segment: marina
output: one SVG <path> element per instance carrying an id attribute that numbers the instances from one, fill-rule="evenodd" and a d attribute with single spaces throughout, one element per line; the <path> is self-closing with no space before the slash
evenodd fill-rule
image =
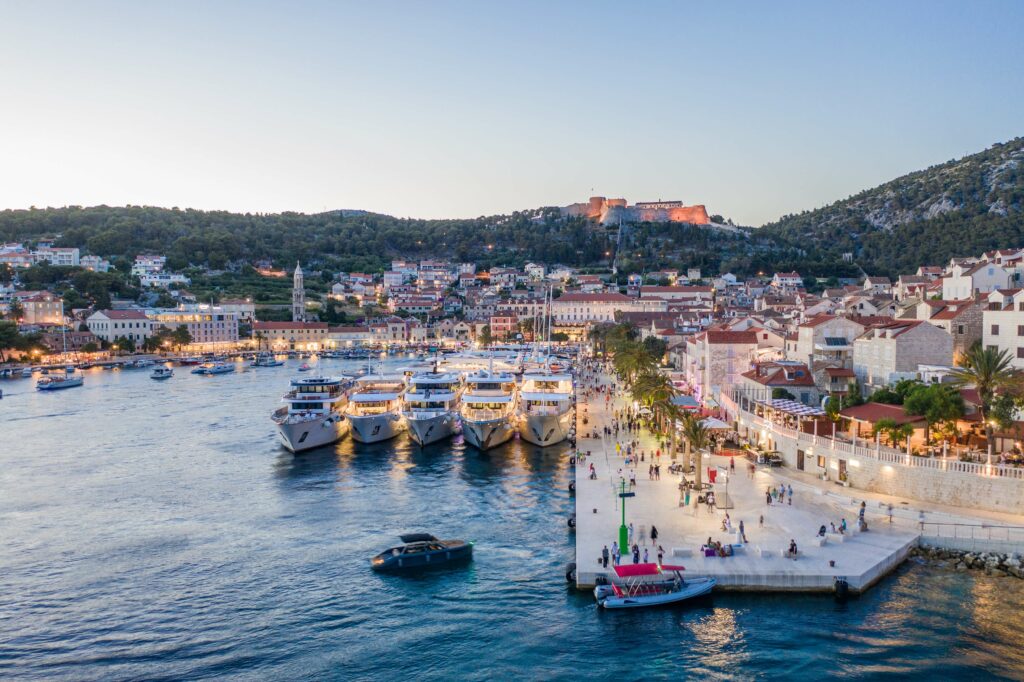
<path id="1" fill-rule="evenodd" d="M 553 677 L 568 677 L 598 659 L 612 675 L 699 675 L 741 665 L 753 675 L 795 673 L 812 665 L 841 669 L 881 663 L 913 679 L 993 671 L 1010 676 L 1024 664 L 1012 634 L 1024 593 L 1019 582 L 906 562 L 856 600 L 839 606 L 830 595 L 715 592 L 688 605 L 605 614 L 590 592 L 567 588 L 562 568 L 576 556 L 576 535 L 564 523 L 577 504 L 567 489 L 574 476 L 568 443 L 541 449 L 516 438 L 483 453 L 457 437 L 422 448 L 406 436 L 368 445 L 346 438 L 295 456 L 283 448 L 268 416 L 301 362 L 294 358 L 278 369 L 236 371 L 211 382 L 184 372 L 154 391 L 147 372 L 85 371 L 86 384 L 72 394 L 45 395 L 23 380 L 5 381 L 4 434 L 22 445 L 17 454 L 6 451 L 0 517 L 11 541 L 0 546 L 4 572 L 0 603 L 0 637 L 17 651 L 18 668 L 0 659 L 3 677 L 152 677 L 156 669 L 174 677 L 245 676 L 329 676 L 342 665 L 348 677 L 376 678 L 383 636 L 425 652 L 409 669 L 427 677 L 462 670 L 456 662 L 477 654 L 480 626 L 495 632 L 486 675 L 516 675 L 526 660 Z M 367 560 L 400 535 L 421 528 L 476 542 L 475 560 L 464 568 L 418 576 L 371 576 Z M 43 449 L 56 424 L 60 433 L 89 433 L 81 448 Z M 320 372 L 355 375 L 359 361 L 321 360 Z M 609 641 L 625 646 L 637 656 L 606 658 Z M 701 574 L 691 558 L 680 558 L 690 578 Z M 111 621 L 128 636 L 110 640 Z M 231 404 L 231 411 L 212 411 L 213 404 Z M 915 615 L 923 609 L 933 616 L 924 622 Z M 780 612 L 791 625 L 778 628 Z"/>

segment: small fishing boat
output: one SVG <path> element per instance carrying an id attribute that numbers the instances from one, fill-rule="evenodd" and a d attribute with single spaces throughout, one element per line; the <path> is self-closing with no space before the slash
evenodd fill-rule
<path id="1" fill-rule="evenodd" d="M 165 380 L 171 378 L 173 375 L 173 369 L 169 367 L 155 367 L 149 376 L 155 380 Z"/>
<path id="2" fill-rule="evenodd" d="M 303 363 L 298 369 L 299 372 L 307 372 L 312 370 L 312 367 L 307 363 Z"/>
<path id="3" fill-rule="evenodd" d="M 21 374 L 20 374 L 22 378 L 31 378 L 33 374 L 33 371 L 31 367 L 26 367 L 21 370 Z"/>
<path id="4" fill-rule="evenodd" d="M 185 357 L 178 360 L 179 364 L 183 366 L 191 366 L 198 365 L 202 363 L 202 359 L 195 357 Z"/>
<path id="5" fill-rule="evenodd" d="M 682 576 L 683 566 L 661 565 L 654 563 L 618 565 L 614 566 L 615 573 L 622 582 L 595 586 L 594 595 L 599 606 L 607 609 L 636 608 L 673 604 L 710 593 L 717 581 L 712 577 L 704 577 L 684 580 Z"/>
<path id="6" fill-rule="evenodd" d="M 432 535 L 424 533 L 415 533 L 399 536 L 404 545 L 387 549 L 371 559 L 371 568 L 375 571 L 387 571 L 448 566 L 472 560 L 473 543 L 460 540 L 439 540 Z"/>

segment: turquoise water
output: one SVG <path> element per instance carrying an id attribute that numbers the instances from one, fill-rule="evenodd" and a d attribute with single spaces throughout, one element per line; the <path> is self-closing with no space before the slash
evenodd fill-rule
<path id="1" fill-rule="evenodd" d="M 350 441 L 295 457 L 278 448 L 269 417 L 298 364 L 199 378 L 181 370 L 168 382 L 153 382 L 146 372 L 89 372 L 84 388 L 52 393 L 36 393 L 28 381 L 4 381 L 0 411 L 0 679 L 465 679 L 816 678 L 1022 679 L 1024 664 L 1020 643 L 1024 582 L 909 563 L 866 595 L 844 605 L 820 596 L 718 594 L 686 607 L 644 612 L 599 612 L 590 596 L 567 589 L 563 569 L 574 553 L 565 520 L 572 507 L 564 449 L 541 450 L 516 441 L 484 455 L 455 441 L 421 450 L 405 438 L 368 447 Z M 366 559 L 410 530 L 475 540 L 476 561 L 453 572 L 400 577 L 372 574 Z M 326 361 L 339 372 L 351 364 Z"/>

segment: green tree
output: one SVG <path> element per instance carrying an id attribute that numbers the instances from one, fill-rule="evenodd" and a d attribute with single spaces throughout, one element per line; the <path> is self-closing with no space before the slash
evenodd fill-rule
<path id="1" fill-rule="evenodd" d="M 489 324 L 482 327 L 479 337 L 480 344 L 484 347 L 490 346 L 493 341 L 492 331 Z"/>
<path id="2" fill-rule="evenodd" d="M 930 442 L 931 434 L 933 427 L 949 422 L 954 422 L 964 415 L 964 402 L 958 391 L 949 385 L 937 384 L 918 385 L 908 394 L 903 404 L 906 414 L 923 416 L 926 420 L 925 443 Z"/>
<path id="3" fill-rule="evenodd" d="M 178 350 L 192 343 L 193 339 L 186 325 L 180 325 L 171 333 L 171 339 Z"/>
<path id="4" fill-rule="evenodd" d="M 0 320 L 0 363 L 6 362 L 5 351 L 18 349 L 21 339 L 17 323 L 12 321 Z"/>
<path id="5" fill-rule="evenodd" d="M 710 431 L 704 424 L 700 417 L 690 414 L 686 414 L 683 419 L 683 435 L 686 442 L 686 456 L 689 464 L 694 466 L 695 470 L 694 478 L 697 490 L 699 491 L 702 483 L 702 462 L 700 458 L 700 452 L 710 444 Z"/>
<path id="6" fill-rule="evenodd" d="M 771 394 L 773 399 L 779 399 L 796 400 L 796 396 L 784 388 L 778 387 L 773 389 Z"/>
<path id="7" fill-rule="evenodd" d="M 1014 397 L 1021 395 L 1022 384 L 1021 375 L 1012 366 L 1012 359 L 1006 351 L 993 348 L 986 348 L 976 345 L 969 350 L 965 357 L 965 366 L 953 370 L 952 375 L 954 386 L 962 388 L 972 386 L 977 390 L 981 404 L 979 410 L 985 429 L 988 453 L 988 464 L 992 462 L 994 443 L 993 425 L 988 417 L 995 399 L 1000 393 Z"/>
<path id="8" fill-rule="evenodd" d="M 12 298 L 8 306 L 8 315 L 9 319 L 19 322 L 23 320 L 25 312 L 22 304 L 18 298 Z"/>

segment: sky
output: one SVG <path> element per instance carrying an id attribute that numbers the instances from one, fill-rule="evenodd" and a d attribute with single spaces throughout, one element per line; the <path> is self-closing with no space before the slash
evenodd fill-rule
<path id="1" fill-rule="evenodd" d="M 122 2 L 62 2 L 0 0 L 0 208 L 126 204 L 257 212 L 363 209 L 415 218 L 472 217 L 584 201 L 591 195 L 700 203 L 742 225 L 756 225 L 832 202 L 908 172 L 959 157 L 1024 133 L 1024 2 L 583 2 Z"/>

